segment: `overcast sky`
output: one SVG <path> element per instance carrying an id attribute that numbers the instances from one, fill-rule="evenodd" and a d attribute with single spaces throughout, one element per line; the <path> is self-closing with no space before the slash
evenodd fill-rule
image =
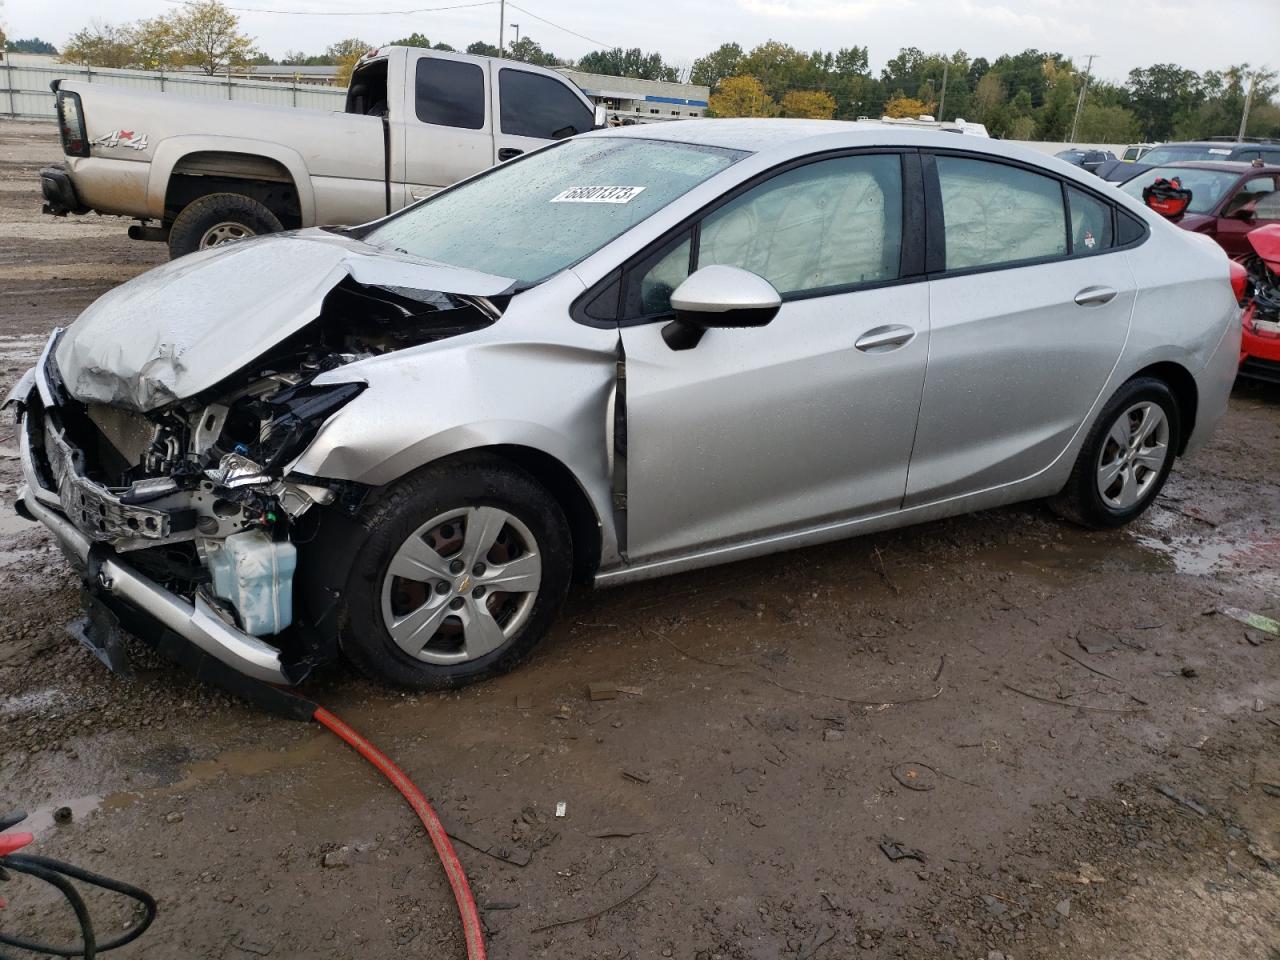
<path id="1" fill-rule="evenodd" d="M 807 50 L 866 44 L 876 71 L 904 45 L 931 51 L 965 50 L 970 56 L 994 57 L 1030 47 L 1064 52 L 1082 65 L 1087 54 L 1096 53 L 1095 75 L 1121 81 L 1132 67 L 1172 61 L 1200 71 L 1241 62 L 1280 68 L 1280 0 L 1009 0 L 1005 3 L 962 0 L 598 0 L 517 0 L 522 11 L 508 3 L 506 20 L 559 56 L 575 57 L 603 45 L 658 49 L 670 63 L 683 67 L 721 43 L 734 40 L 746 49 L 771 37 Z M 332 42 L 350 36 L 380 44 L 416 31 L 460 48 L 476 39 L 497 42 L 499 11 L 497 0 L 464 8 L 379 16 L 370 11 L 452 6 L 477 0 L 231 0 L 246 30 L 273 58 L 295 49 L 316 53 Z M 80 25 L 108 10 L 115 23 L 175 10 L 173 0 L 65 0 L 0 0 L 0 19 L 11 38 L 38 36 L 59 45 Z M 538 15 L 588 39 L 536 20 Z M 306 12 L 296 16 L 267 10 Z M 339 16 L 315 14 L 361 11 Z"/>

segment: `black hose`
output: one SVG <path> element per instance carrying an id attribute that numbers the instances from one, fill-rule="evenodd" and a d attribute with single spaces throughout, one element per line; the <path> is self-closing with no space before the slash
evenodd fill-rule
<path id="1" fill-rule="evenodd" d="M 11 854 L 0 858 L 0 867 L 45 881 L 56 888 L 71 905 L 80 926 L 82 943 L 74 946 L 54 946 L 6 934 L 0 932 L 0 943 L 26 950 L 62 957 L 81 957 L 91 960 L 102 952 L 110 951 L 134 941 L 147 930 L 156 917 L 157 905 L 153 897 L 139 888 L 54 859 L 35 855 Z M 144 918 L 123 934 L 100 945 L 96 943 L 92 922 L 82 898 L 68 878 L 128 897 L 143 905 Z M 0 960 L 14 960 L 1 952 Z"/>

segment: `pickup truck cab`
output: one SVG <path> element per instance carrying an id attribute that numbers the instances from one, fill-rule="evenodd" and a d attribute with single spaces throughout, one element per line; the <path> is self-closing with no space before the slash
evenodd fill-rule
<path id="1" fill-rule="evenodd" d="M 65 162 L 40 171 L 46 213 L 61 216 L 91 212 L 131 217 L 139 221 L 128 233 L 136 239 L 165 240 L 173 257 L 247 236 L 322 224 L 363 223 L 391 213 L 446 186 L 545 143 L 597 127 L 597 111 L 577 86 L 555 71 L 508 60 L 405 47 L 386 47 L 370 51 L 356 64 L 343 112 L 187 98 L 77 81 L 54 81 Z"/>

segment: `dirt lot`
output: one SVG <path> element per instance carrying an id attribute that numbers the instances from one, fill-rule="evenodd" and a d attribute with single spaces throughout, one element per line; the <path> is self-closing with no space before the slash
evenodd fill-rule
<path id="1" fill-rule="evenodd" d="M 376 740 L 422 785 L 459 843 L 497 957 L 806 958 L 1280 958 L 1280 790 L 1280 695 L 1280 642 L 1220 614 L 1224 605 L 1280 614 L 1280 390 L 1241 385 L 1212 447 L 1179 467 L 1156 508 L 1130 531 L 1093 535 L 1065 525 L 1035 503 L 597 594 L 575 594 L 551 640 L 517 673 L 452 695 L 412 697 L 379 689 L 336 667 L 306 689 Z M 6 509 L 0 515 L 0 808 L 32 809 L 39 850 L 148 887 L 162 903 L 158 925 L 121 958 L 461 957 L 462 945 L 450 892 L 421 831 L 393 791 L 325 731 L 256 713 L 139 650 L 140 676 L 131 683 L 109 674 L 64 632 L 78 612 L 76 585 L 47 537 Z M 70 322 L 95 296 L 163 259 L 162 247 L 125 240 L 123 222 L 41 218 L 35 171 L 59 153 L 51 126 L 0 123 L 0 385 L 6 390 L 29 364 L 52 326 Z M 31 887 L 10 882 L 0 928 L 70 935 L 63 918 Z M 0 497 L 10 502 L 19 482 L 13 430 L 0 426 Z M 636 688 L 612 701 L 588 701 L 593 680 Z M 130 918 L 116 903 L 99 903 L 103 927 L 115 931 Z M 592 913 L 639 892 L 597 919 L 537 929 Z M 51 811 L 65 804 L 75 818 L 55 827 Z"/>

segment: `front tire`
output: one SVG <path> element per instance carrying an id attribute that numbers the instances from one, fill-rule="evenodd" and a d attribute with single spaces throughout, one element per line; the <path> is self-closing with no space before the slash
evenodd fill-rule
<path id="1" fill-rule="evenodd" d="M 359 518 L 369 535 L 358 551 L 340 605 L 340 645 L 345 655 L 363 674 L 377 681 L 414 690 L 454 688 L 513 668 L 550 629 L 568 590 L 572 569 L 572 542 L 568 524 L 558 503 L 526 472 L 495 458 L 475 458 L 431 466 L 396 484 Z"/>
<path id="2" fill-rule="evenodd" d="M 171 260 L 187 254 L 233 241 L 284 230 L 283 224 L 270 209 L 256 200 L 238 193 L 215 193 L 198 198 L 182 209 L 171 226 L 168 241 Z"/>
<path id="3" fill-rule="evenodd" d="M 1130 522 L 1146 510 L 1160 493 L 1174 462 L 1181 431 L 1181 410 L 1168 384 L 1154 378 L 1139 378 L 1126 382 L 1104 407 L 1081 449 L 1071 476 L 1063 490 L 1048 502 L 1057 514 L 1092 529 L 1112 529 Z"/>

